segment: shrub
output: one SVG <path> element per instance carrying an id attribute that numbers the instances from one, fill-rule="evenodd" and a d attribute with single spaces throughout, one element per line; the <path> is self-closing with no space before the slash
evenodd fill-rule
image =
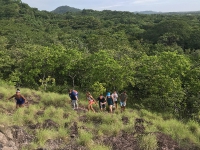
<path id="1" fill-rule="evenodd" d="M 37 144 L 40 146 L 44 146 L 46 141 L 50 139 L 52 139 L 56 138 L 57 135 L 55 131 L 51 130 L 48 130 L 44 129 L 46 130 L 41 129 L 43 130 L 38 130 L 36 134 Z"/>
<path id="2" fill-rule="evenodd" d="M 61 95 L 54 93 L 45 93 L 42 95 L 41 102 L 42 104 L 46 106 L 62 107 L 67 107 L 67 100 L 66 102 L 67 96 L 65 95 Z"/>
<path id="3" fill-rule="evenodd" d="M 13 121 L 14 124 L 17 125 L 22 126 L 23 125 L 25 120 L 24 121 L 25 111 L 24 113 L 25 109 L 23 108 L 19 108 L 21 109 L 17 109 L 15 113 L 14 113 L 12 117 Z"/>
<path id="4" fill-rule="evenodd" d="M 89 145 L 93 143 L 92 139 L 93 137 L 92 133 L 87 132 L 83 130 L 80 130 L 79 132 L 79 136 L 77 140 L 78 144 L 85 146 L 91 146 Z"/>
<path id="5" fill-rule="evenodd" d="M 140 148 L 143 150 L 157 150 L 158 146 L 157 145 L 157 139 L 155 135 L 153 134 L 148 134 L 146 135 L 142 135 L 140 139 Z"/>
<path id="6" fill-rule="evenodd" d="M 111 147 L 109 147 L 104 145 L 96 144 L 98 145 L 93 145 L 88 148 L 91 150 L 111 150 Z"/>
<path id="7" fill-rule="evenodd" d="M 160 131 L 166 134 L 171 136 L 174 140 L 176 140 L 179 145 L 182 146 L 186 144 L 187 143 L 199 143 L 199 138 L 193 134 L 191 134 L 191 132 L 188 128 L 188 126 L 181 122 L 174 119 L 170 119 L 172 120 L 160 121 L 156 120 L 155 119 L 154 124 L 157 126 Z M 192 127 L 193 129 L 195 128 L 193 127 Z"/>
<path id="8" fill-rule="evenodd" d="M 198 123 L 194 121 L 193 122 L 192 120 L 188 122 L 187 125 L 189 130 L 194 134 L 200 134 L 200 127 Z"/>

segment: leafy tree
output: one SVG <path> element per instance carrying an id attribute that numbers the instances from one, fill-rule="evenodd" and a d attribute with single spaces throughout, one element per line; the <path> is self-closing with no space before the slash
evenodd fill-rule
<path id="1" fill-rule="evenodd" d="M 97 52 L 92 55 L 90 55 L 85 59 L 83 61 L 81 68 L 84 68 L 84 71 L 81 81 L 86 87 L 89 86 L 93 85 L 96 82 L 105 83 L 105 86 L 104 86 L 108 91 L 110 90 L 117 89 L 121 89 L 129 83 L 129 80 L 127 80 L 126 73 L 123 68 L 119 63 L 119 62 L 115 60 L 112 51 L 100 50 L 102 51 Z"/>
<path id="2" fill-rule="evenodd" d="M 184 96 L 184 90 L 182 87 L 182 79 L 185 75 L 186 77 L 186 73 L 190 68 L 191 64 L 188 58 L 182 55 L 180 55 L 175 52 L 162 52 L 157 55 L 153 56 L 143 56 L 143 57 L 138 68 L 136 75 L 136 90 L 137 88 L 136 94 L 139 94 L 140 99 L 140 103 L 149 108 L 155 111 L 164 111 L 173 112 L 180 108 L 180 105 L 183 100 Z"/>
<path id="3" fill-rule="evenodd" d="M 99 83 L 98 81 L 96 82 L 91 86 L 91 90 L 93 91 L 93 95 L 96 99 L 100 94 L 102 94 L 106 92 L 106 88 L 104 87 L 104 83 Z"/>

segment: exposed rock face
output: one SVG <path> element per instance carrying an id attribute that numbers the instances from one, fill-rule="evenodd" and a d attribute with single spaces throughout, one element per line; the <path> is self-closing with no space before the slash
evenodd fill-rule
<path id="1" fill-rule="evenodd" d="M 9 127 L 2 125 L 0 125 L 0 149 L 3 150 L 17 150 L 21 148 L 21 147 L 26 145 L 30 143 L 32 141 L 33 137 L 29 136 L 22 128 L 17 126 Z"/>
<path id="2" fill-rule="evenodd" d="M 13 134 L 12 135 L 12 130 L 10 128 L 3 126 L 5 125 L 0 125 L 0 149 L 5 150 L 18 150 L 18 149 L 14 141 Z"/>

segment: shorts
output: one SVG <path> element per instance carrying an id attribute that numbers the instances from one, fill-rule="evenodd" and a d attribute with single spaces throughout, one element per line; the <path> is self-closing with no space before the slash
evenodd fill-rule
<path id="1" fill-rule="evenodd" d="M 90 105 L 94 104 L 96 103 L 92 100 L 90 100 L 88 101 Z"/>
<path id="2" fill-rule="evenodd" d="M 109 104 L 107 105 L 113 105 L 113 102 L 111 101 L 106 102 Z"/>
<path id="3" fill-rule="evenodd" d="M 114 101 L 115 104 L 119 103 L 117 102 L 119 101 Z"/>
<path id="4" fill-rule="evenodd" d="M 18 105 L 22 105 L 26 102 L 23 100 L 17 100 L 16 103 Z"/>
<path id="5" fill-rule="evenodd" d="M 101 101 L 99 104 L 100 109 L 103 108 L 103 110 L 106 106 L 106 104 L 101 104 Z"/>
<path id="6" fill-rule="evenodd" d="M 120 106 L 123 107 L 127 106 L 126 105 L 126 102 L 120 102 Z"/>

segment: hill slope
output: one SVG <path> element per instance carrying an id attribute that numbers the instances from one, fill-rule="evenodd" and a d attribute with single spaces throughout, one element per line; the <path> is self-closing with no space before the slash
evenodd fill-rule
<path id="1" fill-rule="evenodd" d="M 79 9 L 67 6 L 61 6 L 52 11 L 54 13 L 63 14 L 67 12 L 78 12 L 82 11 Z"/>
<path id="2" fill-rule="evenodd" d="M 144 110 L 139 110 L 128 109 L 122 114 L 118 109 L 112 114 L 110 114 L 106 111 L 101 113 L 96 105 L 95 108 L 97 113 L 88 112 L 85 108 L 88 102 L 83 99 L 79 101 L 80 106 L 78 110 L 74 111 L 70 105 L 70 101 L 67 95 L 60 95 L 53 93 L 46 93 L 25 89 L 21 89 L 22 94 L 26 97 L 30 104 L 25 107 L 15 110 L 14 100 L 13 102 L 6 101 L 6 98 L 13 94 L 9 92 L 16 90 L 9 86 L 0 87 L 0 113 L 1 117 L 0 122 L 0 134 L 2 138 L 0 140 L 0 148 L 25 149 L 48 149 L 52 150 L 57 149 L 79 149 L 86 150 L 91 149 L 106 150 L 113 149 L 117 150 L 126 149 L 149 150 L 158 149 L 175 149 L 179 150 L 194 149 L 199 149 L 200 126 L 195 122 L 191 122 L 184 124 L 176 120 L 169 117 L 162 117 Z M 7 91 L 8 87 L 11 91 Z"/>

